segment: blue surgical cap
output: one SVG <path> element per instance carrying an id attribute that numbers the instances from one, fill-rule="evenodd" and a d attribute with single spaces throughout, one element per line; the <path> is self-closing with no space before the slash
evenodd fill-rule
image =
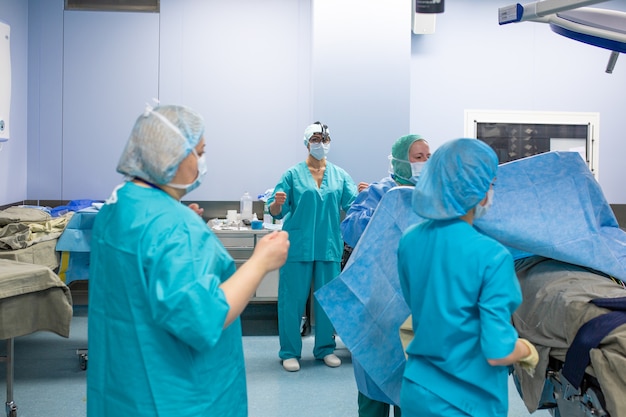
<path id="1" fill-rule="evenodd" d="M 137 177 L 153 183 L 164 185 L 170 182 L 174 176 L 179 165 L 199 142 L 204 132 L 204 123 L 202 117 L 190 108 L 178 105 L 165 105 L 154 108 L 148 108 L 136 121 L 125 148 L 120 158 L 117 168 L 118 172 L 129 177 Z"/>
<path id="2" fill-rule="evenodd" d="M 446 143 L 435 152 L 425 165 L 418 182 L 413 192 L 412 203 L 415 212 L 423 218 L 440 220 L 456 218 L 464 215 L 484 198 L 496 176 L 498 164 L 498 158 L 494 151 L 485 143 L 477 139 L 461 138 Z"/>
<path id="3" fill-rule="evenodd" d="M 393 157 L 391 161 L 393 173 L 406 181 L 412 177 L 412 171 L 409 159 L 409 150 L 413 143 L 421 139 L 425 141 L 420 135 L 413 134 L 400 137 L 393 145 L 391 153 Z"/>

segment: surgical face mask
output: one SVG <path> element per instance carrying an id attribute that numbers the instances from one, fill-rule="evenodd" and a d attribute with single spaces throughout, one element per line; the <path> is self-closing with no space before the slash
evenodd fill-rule
<path id="1" fill-rule="evenodd" d="M 196 150 L 192 149 L 193 154 L 197 157 L 197 165 L 198 173 L 196 179 L 192 183 L 188 184 L 178 184 L 172 183 L 166 184 L 173 188 L 185 190 L 185 194 L 189 193 L 195 189 L 201 184 L 203 176 L 207 173 L 207 168 L 205 156 L 206 155 L 198 156 Z"/>
<path id="2" fill-rule="evenodd" d="M 391 174 L 395 181 L 402 185 L 415 185 L 417 182 L 417 177 L 418 177 L 423 165 L 426 162 L 416 162 L 412 163 L 407 160 L 396 158 L 389 154 L 388 158 L 390 162 L 388 172 Z M 399 174 L 394 168 L 394 163 L 395 161 L 395 166 L 399 168 L 399 164 L 402 163 L 402 170 L 405 171 L 406 166 L 406 173 L 408 176 L 408 166 L 412 167 L 411 168 L 411 177 L 405 177 Z"/>
<path id="3" fill-rule="evenodd" d="M 327 156 L 330 146 L 330 144 L 314 143 L 310 143 L 310 153 L 315 159 L 320 160 Z"/>
<path id="4" fill-rule="evenodd" d="M 487 193 L 487 200 L 484 206 L 479 203 L 475 208 L 474 219 L 477 219 L 482 217 L 487 213 L 493 202 L 494 191 L 491 187 Z"/>
<path id="5" fill-rule="evenodd" d="M 411 182 L 415 184 L 417 184 L 418 179 L 423 168 L 426 162 L 422 162 L 412 162 L 410 163 L 412 172 Z"/>

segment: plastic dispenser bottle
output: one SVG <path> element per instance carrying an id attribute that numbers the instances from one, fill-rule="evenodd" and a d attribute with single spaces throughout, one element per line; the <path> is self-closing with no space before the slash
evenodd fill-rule
<path id="1" fill-rule="evenodd" d="M 263 222 L 266 223 L 270 224 L 273 223 L 273 218 L 270 213 L 269 210 L 269 205 L 266 201 L 264 204 Z"/>
<path id="2" fill-rule="evenodd" d="M 252 204 L 253 206 L 252 198 L 248 192 L 247 192 L 241 197 L 240 202 L 240 210 L 241 220 L 252 220 Z"/>

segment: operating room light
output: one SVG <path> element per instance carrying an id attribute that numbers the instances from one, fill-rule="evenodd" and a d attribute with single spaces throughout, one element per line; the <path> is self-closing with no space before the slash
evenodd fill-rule
<path id="1" fill-rule="evenodd" d="M 499 25 L 529 21 L 549 24 L 552 31 L 563 36 L 591 45 L 610 50 L 611 54 L 606 69 L 607 74 L 613 72 L 619 53 L 626 53 L 626 13 L 613 10 L 585 7 L 584 6 L 603 2 L 598 0 L 544 0 L 522 5 L 520 3 L 498 8 Z"/>

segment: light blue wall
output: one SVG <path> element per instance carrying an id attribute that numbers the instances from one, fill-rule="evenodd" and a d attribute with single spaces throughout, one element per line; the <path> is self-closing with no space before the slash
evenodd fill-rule
<path id="1" fill-rule="evenodd" d="M 445 14 L 438 15 L 435 35 L 411 35 L 410 0 L 228 0 L 161 0 L 161 14 L 63 12 L 63 0 L 0 0 L 0 19 L 12 21 L 13 77 L 12 134 L 29 138 L 8 141 L 0 155 L 0 205 L 27 199 L 105 198 L 122 177 L 113 171 L 134 120 L 151 98 L 190 105 L 206 117 L 210 169 L 205 184 L 187 198 L 199 200 L 236 200 L 246 190 L 254 194 L 274 185 L 284 169 L 306 157 L 301 134 L 306 124 L 319 119 L 329 125 L 333 139 L 329 159 L 348 170 L 356 181 L 374 181 L 386 175 L 389 147 L 400 134 L 422 133 L 435 148 L 447 140 L 462 136 L 465 109 L 600 112 L 600 182 L 610 203 L 626 203 L 626 193 L 620 185 L 626 169 L 621 160 L 625 152 L 623 112 L 626 104 L 626 63 L 621 56 L 612 75 L 603 73 L 610 52 L 560 37 L 543 24 L 531 23 L 497 26 L 497 8 L 508 2 L 500 0 L 447 0 Z M 595 6 L 625 10 L 625 2 L 614 0 Z"/>
<path id="2" fill-rule="evenodd" d="M 468 109 L 540 111 L 600 112 L 599 151 L 599 181 L 609 202 L 616 204 L 626 204 L 626 188 L 622 185 L 626 174 L 626 164 L 622 161 L 626 155 L 626 56 L 621 55 L 612 74 L 604 73 L 611 52 L 569 39 L 552 32 L 547 24 L 527 22 L 501 26 L 497 25 L 497 8 L 510 3 L 505 0 L 487 0 L 475 1 L 447 0 L 445 14 L 437 16 L 436 33 L 432 35 L 413 35 L 411 74 L 411 129 L 430 138 L 435 148 L 446 140 L 463 136 L 464 111 Z M 610 1 L 593 6 L 626 11 L 626 1 Z"/>
<path id="3" fill-rule="evenodd" d="M 115 171 L 118 159 L 137 116 L 143 112 L 146 103 L 159 94 L 159 15 L 152 13 L 111 13 L 74 11 L 64 13 L 63 94 L 63 158 L 62 193 L 63 199 L 93 198 L 98 199 L 106 198 L 121 178 Z"/>
<path id="4" fill-rule="evenodd" d="M 328 159 L 347 170 L 356 182 L 362 181 L 371 182 L 388 175 L 389 162 L 387 158 L 396 139 L 409 133 L 411 40 L 411 3 L 406 0 L 315 0 L 313 18 L 313 75 L 312 82 L 314 117 L 329 125 L 332 141 Z M 301 143 L 301 159 L 306 155 L 306 150 Z"/>
<path id="5" fill-rule="evenodd" d="M 12 77 L 11 106 L 11 125 L 10 130 L 11 136 L 8 142 L 0 143 L 0 203 L 22 200 L 25 196 L 27 172 L 26 160 L 27 156 L 27 80 L 28 4 L 19 0 L 0 0 L 0 19 L 11 27 L 10 33 Z"/>
<path id="6" fill-rule="evenodd" d="M 185 198 L 200 200 L 238 200 L 246 191 L 255 197 L 277 183 L 283 170 L 303 158 L 301 147 L 302 130 L 310 121 L 311 13 L 309 0 L 239 0 L 235 1 L 177 0 L 161 0 L 160 97 L 163 102 L 186 103 L 205 117 L 208 172 L 204 184 Z"/>
<path id="7" fill-rule="evenodd" d="M 40 1 L 36 3 L 29 2 L 28 33 L 28 155 L 27 193 L 19 200 L 31 196 L 36 199 L 59 199 L 62 194 L 63 151 L 63 1 Z M 17 200 L 6 200 L 5 203 L 11 203 Z"/>

